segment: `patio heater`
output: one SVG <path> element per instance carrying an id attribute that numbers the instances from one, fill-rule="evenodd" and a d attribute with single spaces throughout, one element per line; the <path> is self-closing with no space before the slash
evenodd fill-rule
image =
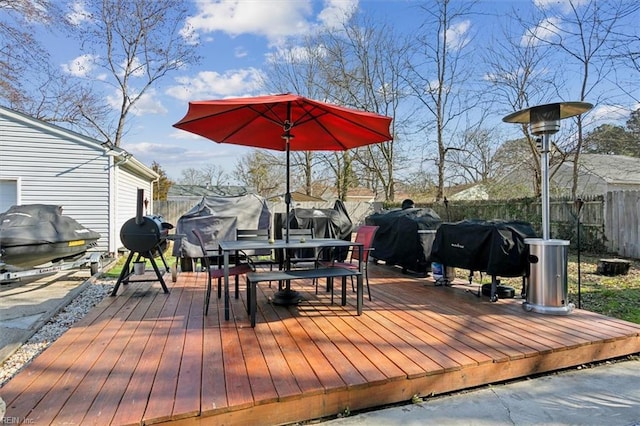
<path id="1" fill-rule="evenodd" d="M 549 165 L 550 135 L 557 133 L 560 128 L 560 120 L 578 115 L 590 110 L 594 105 L 583 102 L 563 102 L 536 106 L 521 110 L 508 115 L 503 118 L 504 122 L 513 123 L 528 124 L 532 134 L 541 137 L 541 179 L 542 229 L 542 238 L 526 238 L 525 242 L 529 247 L 529 256 L 530 270 L 526 295 L 526 301 L 522 304 L 525 310 L 544 314 L 563 315 L 571 314 L 575 306 L 567 301 L 568 294 L 567 272 L 569 240 L 550 239 L 549 208 Z"/>

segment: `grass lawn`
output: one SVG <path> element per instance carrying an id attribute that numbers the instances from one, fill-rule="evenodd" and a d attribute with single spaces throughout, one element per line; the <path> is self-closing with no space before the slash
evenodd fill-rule
<path id="1" fill-rule="evenodd" d="M 103 277 L 118 278 L 127 259 L 127 255 L 121 255 L 117 260 L 108 270 L 103 272 Z M 173 268 L 174 266 L 172 262 L 175 262 L 175 259 L 171 257 L 171 251 L 167 251 L 164 253 L 165 259 L 170 267 Z M 164 265 L 160 256 L 154 258 L 157 265 L 161 272 L 164 271 Z M 152 264 L 149 259 L 143 258 L 145 262 L 147 270 L 153 270 Z M 130 268 L 133 267 L 133 260 L 130 265 Z"/>
<path id="2" fill-rule="evenodd" d="M 593 255 L 581 253 L 580 260 L 580 292 L 581 308 L 594 312 L 640 324 L 640 261 L 631 259 L 631 266 L 627 275 L 605 276 L 596 274 L 598 260 L 612 258 L 607 255 Z M 578 307 L 578 268 L 577 255 L 574 253 L 569 255 L 569 259 L 567 271 L 568 291 L 569 301 Z M 501 278 L 501 283 L 513 286 L 516 290 L 516 294 L 520 293 L 522 282 L 521 278 Z"/>

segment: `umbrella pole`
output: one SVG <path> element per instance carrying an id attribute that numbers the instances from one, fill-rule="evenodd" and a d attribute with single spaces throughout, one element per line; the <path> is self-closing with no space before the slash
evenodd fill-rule
<path id="1" fill-rule="evenodd" d="M 287 130 L 285 135 L 286 143 L 286 192 L 285 196 L 286 210 L 286 216 L 285 220 L 286 224 L 286 234 L 285 239 L 286 243 L 289 243 L 289 232 L 290 226 L 289 219 L 291 199 L 290 186 L 290 178 L 289 174 L 290 166 L 290 150 L 289 143 L 290 137 L 289 130 Z"/>
<path id="2" fill-rule="evenodd" d="M 285 196 L 286 210 L 286 233 L 285 242 L 289 244 L 289 228 L 290 230 L 289 217 L 291 200 L 290 185 L 290 139 L 292 138 L 291 131 L 293 124 L 291 120 L 291 110 L 292 106 L 290 101 L 287 104 L 287 117 L 284 124 L 284 133 L 283 137 L 285 140 L 286 162 L 286 192 Z"/>
<path id="3" fill-rule="evenodd" d="M 290 187 L 290 178 L 289 174 L 290 166 L 290 140 L 292 137 L 290 133 L 291 123 L 289 119 L 285 123 L 284 128 L 285 132 L 283 136 L 285 140 L 286 149 L 286 192 L 285 196 L 286 210 L 286 215 L 285 220 L 286 224 L 285 229 L 285 242 L 289 244 L 289 231 L 290 227 L 289 218 L 291 200 Z M 286 306 L 295 305 L 299 303 L 302 298 L 299 292 L 290 289 L 290 281 L 285 281 L 285 288 L 276 292 L 272 300 L 274 304 Z M 286 268 L 289 269 L 288 251 L 285 248 L 284 255 L 288 257 L 285 260 Z M 290 110 L 291 106 L 289 103 L 288 108 L 288 117 L 290 117 Z"/>

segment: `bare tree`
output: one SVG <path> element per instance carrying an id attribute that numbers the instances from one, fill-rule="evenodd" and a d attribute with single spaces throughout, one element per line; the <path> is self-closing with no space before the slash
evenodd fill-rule
<path id="1" fill-rule="evenodd" d="M 406 63 L 406 58 L 402 56 L 407 47 L 388 25 L 365 18 L 359 19 L 354 18 L 341 26 L 306 38 L 297 45 L 291 45 L 273 57 L 266 86 L 277 91 L 292 91 L 314 98 L 358 109 L 394 116 L 403 92 L 400 87 L 402 81 L 399 77 L 400 67 Z M 344 199 L 349 188 L 361 184 L 368 186 L 373 182 L 380 184 L 387 199 L 393 199 L 394 170 L 397 160 L 393 141 L 347 152 L 331 153 L 310 152 L 292 153 L 292 168 L 300 170 L 304 173 L 304 186 L 310 196 L 315 171 L 321 163 L 334 181 L 340 198 Z M 398 120 L 393 120 L 394 127 L 399 127 Z"/>
<path id="2" fill-rule="evenodd" d="M 557 17 L 557 10 L 540 8 L 534 22 L 521 20 L 522 24 L 527 30 L 525 36 L 536 42 L 539 46 L 551 49 L 557 53 L 562 53 L 561 66 L 564 72 L 573 76 L 578 82 L 578 96 L 567 95 L 573 100 L 590 102 L 596 104 L 606 104 L 611 97 L 602 87 L 603 83 L 607 82 L 613 71 L 614 48 L 621 26 L 629 24 L 628 18 L 636 14 L 640 8 L 640 3 L 623 0 L 567 0 L 564 4 L 568 7 L 561 19 Z M 573 159 L 573 180 L 571 194 L 575 198 L 577 190 L 579 163 L 579 157 L 582 149 L 584 128 L 582 116 L 577 116 L 576 121 L 576 135 L 572 151 Z"/>
<path id="3" fill-rule="evenodd" d="M 338 187 L 346 191 L 349 187 L 358 184 L 374 189 L 378 184 L 386 200 L 393 202 L 396 167 L 401 158 L 397 151 L 399 135 L 404 124 L 398 113 L 399 104 L 406 96 L 405 79 L 402 78 L 407 63 L 408 41 L 398 35 L 389 25 L 364 17 L 360 17 L 342 25 L 341 31 L 328 32 L 321 35 L 318 44 L 323 46 L 325 54 L 320 70 L 326 81 L 327 97 L 336 103 L 393 117 L 391 132 L 395 140 L 367 146 L 342 155 L 340 159 L 343 169 L 336 175 Z"/>
<path id="4" fill-rule="evenodd" d="M 407 80 L 411 87 L 413 95 L 425 111 L 420 128 L 427 138 L 434 131 L 437 145 L 437 154 L 438 182 L 436 200 L 442 200 L 444 196 L 445 176 L 445 167 L 448 151 L 453 148 L 452 144 L 461 119 L 478 104 L 479 96 L 473 96 L 470 88 L 473 81 L 471 63 L 468 59 L 468 55 L 471 38 L 468 29 L 469 22 L 467 18 L 471 15 L 475 2 L 453 2 L 449 0 L 438 1 L 420 5 L 420 10 L 426 17 L 416 36 L 416 52 L 411 64 L 411 73 Z"/>
<path id="5" fill-rule="evenodd" d="M 285 172 L 284 167 L 279 159 L 270 152 L 263 150 L 253 150 L 241 158 L 236 164 L 233 176 L 246 187 L 254 189 L 256 193 L 263 197 L 268 198 L 278 195 L 284 194 L 285 190 L 283 187 Z"/>
<path id="6" fill-rule="evenodd" d="M 25 75 L 32 66 L 48 61 L 48 56 L 34 35 L 34 26 L 39 25 L 47 25 L 51 19 L 48 12 L 50 6 L 48 1 L 42 0 L 37 1 L 21 0 L 0 0 L 0 80 L 1 96 L 11 103 L 18 103 L 25 95 L 25 86 L 22 82 Z"/>
<path id="7" fill-rule="evenodd" d="M 640 36 L 637 25 L 627 25 L 621 27 L 618 31 L 614 55 L 615 67 L 615 83 L 621 92 L 637 104 L 640 103 L 640 89 L 637 83 L 640 78 Z M 635 11 L 635 22 L 640 18 L 638 11 Z M 632 107 L 632 111 L 636 109 Z"/>
<path id="8" fill-rule="evenodd" d="M 497 110 L 505 115 L 540 103 L 550 102 L 562 86 L 561 76 L 553 68 L 548 66 L 550 50 L 538 49 L 538 43 L 530 37 L 522 37 L 521 28 L 513 29 L 509 25 L 515 19 L 508 19 L 499 36 L 493 39 L 490 49 L 487 49 L 484 60 L 488 70 L 485 78 L 492 90 L 493 96 L 490 102 L 502 106 Z M 523 139 L 522 143 L 517 145 L 522 151 L 516 151 L 509 149 L 512 164 L 505 164 L 506 156 L 502 159 L 502 170 L 509 171 L 514 167 L 525 167 L 531 171 L 532 185 L 537 196 L 541 194 L 541 178 L 542 174 L 536 139 L 529 131 L 528 125 L 520 125 Z M 561 160 L 552 156 L 551 162 L 557 163 Z M 555 150 L 555 155 L 561 151 Z"/>
<path id="9" fill-rule="evenodd" d="M 492 160 L 498 145 L 497 140 L 492 129 L 484 128 L 480 125 L 466 130 L 461 137 L 463 143 L 459 148 L 450 152 L 449 164 L 455 165 L 454 172 L 449 174 L 454 182 L 468 183 L 485 183 L 495 176 L 495 167 Z"/>
<path id="10" fill-rule="evenodd" d="M 101 123 L 84 104 L 79 106 L 84 117 L 110 143 L 115 146 L 120 146 L 126 127 L 127 118 L 133 112 L 136 105 L 148 92 L 150 88 L 170 73 L 189 64 L 196 63 L 200 59 L 195 53 L 196 45 L 187 43 L 183 36 L 183 31 L 187 14 L 187 4 L 181 0 L 103 0 L 87 3 L 86 21 L 81 21 L 83 46 L 100 67 L 108 72 L 110 78 L 105 81 L 116 90 L 114 106 L 117 111 L 115 119 L 111 124 Z"/>
<path id="11" fill-rule="evenodd" d="M 181 177 L 178 184 L 185 185 L 201 185 L 201 180 L 200 173 L 197 169 L 189 167 L 181 170 Z"/>
<path id="12" fill-rule="evenodd" d="M 82 102 L 97 117 L 104 117 L 105 104 L 89 83 L 82 82 L 63 74 L 59 66 L 52 66 L 49 55 L 35 34 L 54 34 L 58 32 L 69 33 L 71 28 L 59 3 L 46 0 L 0 0 L 0 98 L 4 99 L 11 108 L 47 122 L 64 123 L 77 128 L 83 120 L 76 106 Z"/>
<path id="13" fill-rule="evenodd" d="M 209 165 L 201 168 L 202 169 L 189 168 L 183 169 L 181 172 L 180 184 L 187 185 L 216 186 L 221 186 L 225 184 L 228 178 L 227 174 L 225 173 L 223 169 L 215 165 Z"/>

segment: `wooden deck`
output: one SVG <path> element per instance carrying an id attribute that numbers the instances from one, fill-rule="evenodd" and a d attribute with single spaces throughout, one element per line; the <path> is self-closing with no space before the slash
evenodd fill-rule
<path id="1" fill-rule="evenodd" d="M 640 352 L 640 325 L 580 310 L 564 317 L 524 312 L 518 299 L 489 302 L 487 297 L 479 298 L 465 286 L 435 287 L 430 279 L 410 277 L 383 265 L 370 265 L 373 301 L 365 300 L 363 316 L 356 316 L 354 293 L 349 292 L 348 306 L 330 305 L 328 293 L 315 294 L 312 283 L 298 283 L 295 288 L 304 292 L 308 301 L 289 308 L 274 306 L 267 301 L 275 289 L 265 285 L 259 287 L 257 326 L 251 329 L 244 305 L 244 291 L 239 300 L 232 300 L 232 320 L 224 322 L 221 302 L 214 297 L 208 317 L 203 316 L 205 274 L 181 273 L 176 283 L 166 280 L 172 292 L 164 295 L 158 283 L 131 283 L 117 296 L 106 299 L 0 390 L 7 405 L 6 417 L 14 423 L 65 425 L 150 424 L 168 422 L 175 424 L 285 424 L 409 400 L 415 395 L 428 396 Z"/>

